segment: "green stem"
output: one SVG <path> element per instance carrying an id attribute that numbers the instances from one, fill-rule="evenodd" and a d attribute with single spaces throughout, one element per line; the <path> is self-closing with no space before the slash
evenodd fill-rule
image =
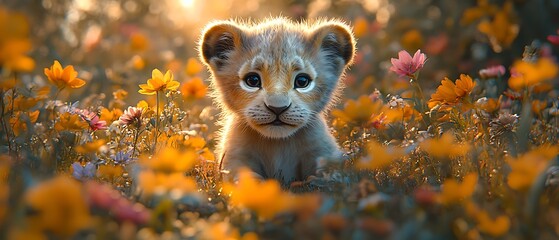
<path id="1" fill-rule="evenodd" d="M 158 129 L 159 125 L 159 91 L 157 91 L 156 94 L 156 107 L 155 105 L 156 111 L 156 117 L 155 130 L 154 145 L 153 152 L 155 153 L 157 145 L 158 132 L 159 128 Z"/>
<path id="2" fill-rule="evenodd" d="M 52 113 L 53 121 L 53 130 L 56 122 L 56 114 L 55 110 L 56 106 L 56 102 L 59 94 L 61 91 L 61 89 L 57 89 L 57 93 L 56 91 L 53 101 Z M 47 120 L 48 122 L 48 119 Z"/>
<path id="3" fill-rule="evenodd" d="M 8 143 L 8 147 L 10 155 L 12 153 L 12 149 L 10 135 L 8 131 L 7 124 L 4 118 L 5 111 L 4 96 L 4 91 L 0 90 L 0 103 L 1 107 L 0 112 L 0 122 L 6 135 L 6 139 Z"/>

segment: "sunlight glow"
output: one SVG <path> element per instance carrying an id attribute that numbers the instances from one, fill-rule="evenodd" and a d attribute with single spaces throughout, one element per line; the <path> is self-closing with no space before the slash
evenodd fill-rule
<path id="1" fill-rule="evenodd" d="M 192 8 L 194 5 L 195 0 L 179 0 L 182 6 L 186 8 Z"/>

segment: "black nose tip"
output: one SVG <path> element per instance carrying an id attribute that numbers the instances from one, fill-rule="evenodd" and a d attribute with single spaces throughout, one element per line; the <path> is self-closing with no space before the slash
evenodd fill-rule
<path id="1" fill-rule="evenodd" d="M 278 107 L 266 105 L 267 108 L 271 111 L 277 115 L 279 115 L 288 109 L 291 105 Z"/>

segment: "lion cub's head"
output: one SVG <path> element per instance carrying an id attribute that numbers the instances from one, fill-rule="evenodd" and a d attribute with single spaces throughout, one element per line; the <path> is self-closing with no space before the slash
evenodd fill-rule
<path id="1" fill-rule="evenodd" d="M 262 135 L 271 138 L 285 138 L 293 135 L 296 131 L 317 120 L 318 115 L 329 105 L 339 86 L 339 79 L 348 65 L 352 62 L 355 50 L 355 40 L 348 26 L 338 21 L 319 21 L 315 23 L 294 23 L 283 18 L 278 18 L 255 24 L 244 24 L 232 21 L 220 21 L 209 25 L 204 32 L 200 42 L 200 56 L 210 69 L 213 76 L 213 85 L 217 99 L 227 111 L 235 115 Z"/>

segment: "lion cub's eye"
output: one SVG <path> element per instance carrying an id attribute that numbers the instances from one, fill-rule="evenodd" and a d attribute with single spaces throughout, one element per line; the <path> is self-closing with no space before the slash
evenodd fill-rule
<path id="1" fill-rule="evenodd" d="M 309 75 L 305 74 L 298 74 L 295 79 L 294 86 L 296 88 L 304 88 L 308 87 L 312 80 L 311 80 Z"/>
<path id="2" fill-rule="evenodd" d="M 261 80 L 260 76 L 256 73 L 249 73 L 244 77 L 244 81 L 248 87 L 256 88 L 260 88 L 261 86 Z"/>

